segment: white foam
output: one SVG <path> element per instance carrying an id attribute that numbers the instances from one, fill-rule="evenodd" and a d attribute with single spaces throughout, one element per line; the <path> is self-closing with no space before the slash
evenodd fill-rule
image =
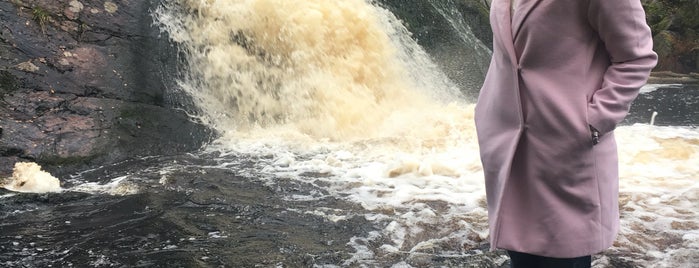
<path id="1" fill-rule="evenodd" d="M 4 188 L 12 191 L 21 192 L 37 193 L 58 192 L 62 191 L 59 180 L 47 172 L 43 171 L 38 164 L 31 162 L 19 162 L 15 163 L 12 177 L 5 180 Z"/>
<path id="2" fill-rule="evenodd" d="M 684 85 L 680 84 L 645 84 L 640 90 L 640 94 L 645 94 L 653 92 L 661 88 L 680 88 Z"/>
<path id="3" fill-rule="evenodd" d="M 692 234 L 699 231 L 699 163 L 699 129 L 686 127 L 661 127 L 638 124 L 632 126 L 619 128 L 616 132 L 619 143 L 620 159 L 620 199 L 622 229 L 612 252 L 633 252 L 642 253 L 657 267 L 688 267 L 699 258 L 699 244 L 691 242 Z"/>
<path id="4" fill-rule="evenodd" d="M 135 183 L 130 180 L 130 176 L 122 176 L 111 179 L 113 180 L 106 183 L 92 182 L 85 182 L 81 183 L 69 188 L 69 190 L 79 192 L 94 194 L 124 195 L 130 195 L 135 194 L 139 192 L 139 186 Z"/>
<path id="5" fill-rule="evenodd" d="M 398 137 L 382 139 L 356 140 L 350 142 L 310 141 L 285 141 L 243 138 L 215 146 L 219 151 L 230 145 L 251 154 L 278 155 L 277 160 L 270 162 L 264 169 L 271 174 L 270 183 L 277 177 L 313 182 L 317 185 L 326 185 L 330 194 L 361 205 L 373 213 L 366 218 L 375 222 L 385 222 L 386 226 L 379 234 L 392 242 L 376 248 L 353 244 L 357 250 L 366 251 L 354 259 L 357 263 L 367 263 L 370 256 L 379 257 L 395 251 L 420 253 L 431 252 L 450 253 L 446 245 L 458 244 L 468 247 L 477 247 L 487 239 L 487 214 L 485 203 L 483 176 L 478 156 L 478 148 L 473 139 L 474 131 L 471 118 L 466 118 L 463 124 L 450 131 L 439 132 L 442 136 L 424 137 L 422 141 Z M 620 156 L 622 228 L 616 244 L 610 251 L 626 255 L 643 253 L 646 259 L 680 266 L 695 257 L 699 246 L 696 242 L 699 193 L 699 129 L 686 127 L 662 127 L 638 124 L 618 128 L 616 132 Z M 347 219 L 338 210 L 330 213 L 322 209 L 312 213 L 335 221 Z M 291 196 L 296 200 L 312 200 L 324 197 L 311 193 L 307 196 Z M 305 177 L 301 174 L 310 172 L 322 173 L 328 176 Z M 434 142 L 441 145 L 424 148 L 426 141 Z M 433 172 L 423 172 L 430 166 Z M 675 241 L 682 241 L 679 249 Z M 433 170 L 449 170 L 442 173 Z M 448 135 L 457 132 L 461 135 Z"/>

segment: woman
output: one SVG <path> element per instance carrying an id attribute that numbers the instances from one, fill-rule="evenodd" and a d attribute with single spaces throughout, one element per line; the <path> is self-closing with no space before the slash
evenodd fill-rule
<path id="1" fill-rule="evenodd" d="M 486 184 L 491 248 L 507 249 L 515 267 L 590 267 L 591 255 L 610 247 L 619 231 L 617 150 L 613 130 L 626 115 L 630 106 L 658 59 L 652 48 L 652 38 L 640 0 L 513 0 L 492 0 L 490 19 L 494 37 L 492 60 L 476 106 L 475 118 Z"/>

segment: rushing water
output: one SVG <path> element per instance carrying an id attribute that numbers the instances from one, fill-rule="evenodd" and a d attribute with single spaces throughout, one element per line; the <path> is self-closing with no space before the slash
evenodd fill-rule
<path id="1" fill-rule="evenodd" d="M 155 15 L 171 38 L 185 50 L 190 72 L 178 82 L 197 104 L 199 118 L 219 131 L 221 137 L 200 152 L 176 156 L 149 157 L 97 168 L 61 178 L 65 190 L 61 193 L 39 194 L 3 193 L 0 204 L 0 263 L 9 266 L 46 267 L 50 266 L 269 267 L 507 267 L 507 257 L 500 252 L 488 252 L 485 193 L 473 122 L 473 107 L 436 67 L 389 12 L 363 0 L 264 0 L 216 1 L 183 0 L 167 2 Z M 699 262 L 699 130 L 684 121 L 663 120 L 663 126 L 650 126 L 644 113 L 658 108 L 637 103 L 631 113 L 640 115 L 619 128 L 621 233 L 613 247 L 594 258 L 594 267 L 690 267 Z M 670 86 L 647 87 L 640 99 L 649 103 Z"/>

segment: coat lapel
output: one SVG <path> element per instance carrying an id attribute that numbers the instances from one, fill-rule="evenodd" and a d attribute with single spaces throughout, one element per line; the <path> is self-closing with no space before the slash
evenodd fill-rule
<path id="1" fill-rule="evenodd" d="M 512 30 L 511 15 L 510 16 L 511 9 L 510 2 L 512 0 L 494 0 L 492 4 L 494 15 L 497 16 L 495 21 L 497 25 L 497 29 L 495 33 L 499 38 L 501 40 L 511 62 L 516 65 L 518 61 L 515 54 Z"/>
<path id="2" fill-rule="evenodd" d="M 516 6 L 516 11 L 512 17 L 513 40 L 516 40 L 520 29 L 523 23 L 526 19 L 530 13 L 542 0 L 518 0 L 521 2 Z"/>

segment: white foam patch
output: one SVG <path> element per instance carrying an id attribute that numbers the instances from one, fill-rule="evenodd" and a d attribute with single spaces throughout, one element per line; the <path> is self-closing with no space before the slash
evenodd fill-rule
<path id="1" fill-rule="evenodd" d="M 640 94 L 644 94 L 653 92 L 661 88 L 680 88 L 684 85 L 680 84 L 645 84 L 640 90 Z"/>
<path id="2" fill-rule="evenodd" d="M 15 163 L 12 177 L 5 180 L 5 183 L 2 187 L 9 190 L 18 192 L 37 193 L 58 192 L 62 191 L 59 180 L 47 172 L 43 171 L 38 164 L 30 162 L 20 162 Z"/>
<path id="3" fill-rule="evenodd" d="M 60 180 L 49 173 L 42 170 L 41 166 L 36 163 L 30 162 L 19 162 L 15 164 L 12 177 L 2 180 L 3 185 L 1 187 L 11 191 L 29 193 L 41 193 L 56 192 L 73 191 L 94 194 L 125 195 L 135 194 L 139 192 L 138 179 L 127 176 L 123 176 L 112 179 L 107 183 L 77 181 L 69 182 L 69 184 L 75 183 L 76 184 L 67 188 L 62 188 Z M 14 194 L 7 194 L 0 197 L 3 198 L 14 196 Z"/>
<path id="4" fill-rule="evenodd" d="M 123 195 L 128 195 L 137 194 L 140 190 L 137 183 L 131 182 L 134 180 L 129 176 L 122 176 L 113 179 L 107 183 L 89 182 L 84 182 L 76 185 L 68 189 L 68 190 L 93 194 Z"/>

